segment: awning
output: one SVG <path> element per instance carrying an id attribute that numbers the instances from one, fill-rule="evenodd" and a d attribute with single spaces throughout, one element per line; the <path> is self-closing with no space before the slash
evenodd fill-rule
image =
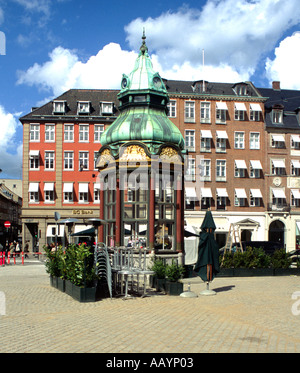
<path id="1" fill-rule="evenodd" d="M 241 188 L 236 188 L 235 191 L 236 197 L 240 199 L 241 198 L 247 198 L 246 191 L 245 193 L 245 189 Z"/>
<path id="2" fill-rule="evenodd" d="M 39 155 L 39 150 L 30 150 L 29 152 L 29 156 L 32 157 L 40 156 Z"/>
<path id="3" fill-rule="evenodd" d="M 291 189 L 291 191 L 295 199 L 300 199 L 300 193 L 299 189 Z"/>
<path id="4" fill-rule="evenodd" d="M 216 132 L 217 138 L 222 139 L 228 139 L 228 136 L 226 131 L 217 130 Z"/>
<path id="5" fill-rule="evenodd" d="M 95 235 L 95 228 L 93 227 L 89 228 L 88 228 L 84 230 L 80 231 L 76 233 L 71 234 L 71 236 L 83 236 L 88 237 L 86 236 L 91 236 Z"/>
<path id="6" fill-rule="evenodd" d="M 54 189 L 54 182 L 49 182 L 51 183 L 44 183 L 44 191 L 53 191 Z"/>
<path id="7" fill-rule="evenodd" d="M 217 188 L 216 191 L 218 197 L 228 197 L 227 189 L 225 188 Z"/>
<path id="8" fill-rule="evenodd" d="M 194 187 L 187 187 L 186 186 L 185 191 L 186 198 L 190 199 L 194 199 L 198 197 L 197 196 L 196 191 Z"/>
<path id="9" fill-rule="evenodd" d="M 100 183 L 95 183 L 94 186 L 94 190 L 100 190 Z"/>
<path id="10" fill-rule="evenodd" d="M 273 194 L 275 198 L 281 198 L 286 199 L 285 193 L 284 190 L 285 189 L 279 188 L 275 189 L 272 189 Z"/>
<path id="11" fill-rule="evenodd" d="M 205 197 L 212 198 L 212 195 L 211 188 L 201 188 L 201 197 L 203 198 Z"/>
<path id="12" fill-rule="evenodd" d="M 292 140 L 295 142 L 300 142 L 300 135 L 291 135 Z"/>
<path id="13" fill-rule="evenodd" d="M 284 136 L 283 135 L 273 134 L 271 135 L 273 140 L 279 142 L 285 142 Z"/>
<path id="14" fill-rule="evenodd" d="M 79 193 L 88 193 L 88 183 L 79 183 Z"/>
<path id="15" fill-rule="evenodd" d="M 47 225 L 47 229 L 46 234 L 47 237 L 53 237 L 57 235 L 59 237 L 63 237 L 64 235 L 64 225 L 60 224 L 59 223 L 57 227 L 55 223 L 55 225 Z"/>
<path id="16" fill-rule="evenodd" d="M 250 103 L 250 110 L 255 111 L 262 111 L 261 106 L 259 104 L 255 103 Z"/>
<path id="17" fill-rule="evenodd" d="M 206 138 L 212 138 L 212 134 L 210 130 L 201 130 L 201 137 Z"/>
<path id="18" fill-rule="evenodd" d="M 29 187 L 28 192 L 38 192 L 39 190 L 39 183 L 37 182 L 31 182 L 33 183 L 29 183 Z"/>
<path id="19" fill-rule="evenodd" d="M 294 168 L 300 168 L 300 160 L 291 160 L 292 164 Z"/>
<path id="20" fill-rule="evenodd" d="M 253 198 L 262 198 L 262 195 L 260 189 L 250 189 L 250 192 Z"/>
<path id="21" fill-rule="evenodd" d="M 240 103 L 235 103 L 235 109 L 239 111 L 247 111 L 246 107 L 244 103 L 242 103 L 238 102 Z"/>
<path id="22" fill-rule="evenodd" d="M 282 160 L 272 160 L 273 164 L 275 168 L 285 168 L 285 162 Z"/>
<path id="23" fill-rule="evenodd" d="M 254 169 L 262 169 L 262 166 L 260 161 L 258 160 L 250 160 L 251 167 Z"/>
<path id="24" fill-rule="evenodd" d="M 64 183 L 63 190 L 63 192 L 67 192 L 72 193 L 73 191 L 73 183 Z"/>
<path id="25" fill-rule="evenodd" d="M 239 169 L 247 169 L 246 162 L 243 160 L 235 160 L 236 167 Z"/>
<path id="26" fill-rule="evenodd" d="M 216 102 L 216 108 L 219 110 L 228 110 L 228 108 L 226 102 Z"/>

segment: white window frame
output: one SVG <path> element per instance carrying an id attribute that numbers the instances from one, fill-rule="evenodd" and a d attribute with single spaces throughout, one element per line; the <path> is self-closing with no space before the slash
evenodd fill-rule
<path id="1" fill-rule="evenodd" d="M 207 181 L 211 181 L 211 159 L 201 159 L 200 162 L 200 174 L 201 180 Z"/>
<path id="2" fill-rule="evenodd" d="M 196 171 L 196 162 L 195 158 L 188 157 L 188 166 L 186 171 L 185 180 L 188 181 L 195 181 Z"/>
<path id="3" fill-rule="evenodd" d="M 100 103 L 101 113 L 103 115 L 109 115 L 113 114 L 113 106 L 114 108 L 113 102 L 102 102 Z"/>
<path id="4" fill-rule="evenodd" d="M 37 192 L 29 192 L 29 203 L 39 203 L 39 191 Z"/>
<path id="5" fill-rule="evenodd" d="M 227 163 L 226 160 L 222 159 L 217 159 L 216 162 L 216 181 L 226 181 L 226 176 L 227 172 L 226 171 L 226 167 Z"/>
<path id="6" fill-rule="evenodd" d="M 195 130 L 191 130 L 187 129 L 185 131 L 185 148 L 186 150 L 194 152 L 195 150 Z"/>
<path id="7" fill-rule="evenodd" d="M 74 124 L 66 124 L 68 123 L 64 124 L 64 142 L 74 142 Z"/>
<path id="8" fill-rule="evenodd" d="M 96 143 L 100 143 L 101 141 L 101 136 L 104 131 L 104 125 L 102 124 L 95 124 L 94 127 L 94 142 Z"/>
<path id="9" fill-rule="evenodd" d="M 53 101 L 53 113 L 56 114 L 64 114 L 65 112 L 65 101 Z"/>
<path id="10" fill-rule="evenodd" d="M 30 142 L 39 142 L 40 140 L 40 124 L 37 124 L 31 123 L 29 128 L 30 134 L 29 133 Z"/>
<path id="11" fill-rule="evenodd" d="M 257 150 L 261 149 L 260 148 L 260 133 L 258 132 L 250 132 L 249 139 L 249 145 L 250 149 Z"/>
<path id="12" fill-rule="evenodd" d="M 211 103 L 207 101 L 201 101 L 200 104 L 200 122 L 203 123 L 211 123 Z"/>
<path id="13" fill-rule="evenodd" d="M 89 142 L 89 125 L 87 124 L 79 124 L 79 142 L 85 142 L 85 143 Z"/>
<path id="14" fill-rule="evenodd" d="M 79 151 L 79 170 L 89 170 L 89 152 L 87 151 Z M 81 166 L 82 165 L 84 166 Z"/>
<path id="15" fill-rule="evenodd" d="M 79 101 L 77 107 L 77 113 L 80 114 L 89 114 L 90 112 L 90 102 L 88 101 Z"/>
<path id="16" fill-rule="evenodd" d="M 29 169 L 32 170 L 39 170 L 40 166 L 40 159 L 39 155 L 33 155 L 35 156 L 30 156 L 29 159 Z"/>
<path id="17" fill-rule="evenodd" d="M 55 152 L 53 151 L 45 151 L 44 162 L 44 168 L 45 170 L 49 170 L 51 171 L 55 170 Z"/>
<path id="18" fill-rule="evenodd" d="M 272 123 L 277 124 L 283 124 L 283 110 L 281 109 L 272 109 Z"/>
<path id="19" fill-rule="evenodd" d="M 168 117 L 175 118 L 177 115 L 177 101 L 175 100 L 170 100 L 167 105 L 168 109 Z"/>
<path id="20" fill-rule="evenodd" d="M 240 131 L 236 131 L 235 133 L 234 131 L 234 148 L 237 149 L 244 149 L 245 147 L 245 132 Z"/>
<path id="21" fill-rule="evenodd" d="M 195 122 L 195 101 L 191 101 L 189 100 L 190 101 L 185 101 L 184 114 L 184 121 L 187 122 Z"/>
<path id="22" fill-rule="evenodd" d="M 71 170 L 72 172 L 74 169 L 74 153 L 75 152 L 66 150 L 65 152 L 64 150 L 64 170 L 69 171 Z"/>
<path id="23" fill-rule="evenodd" d="M 55 124 L 52 124 L 49 123 L 45 124 L 45 142 L 55 142 Z"/>

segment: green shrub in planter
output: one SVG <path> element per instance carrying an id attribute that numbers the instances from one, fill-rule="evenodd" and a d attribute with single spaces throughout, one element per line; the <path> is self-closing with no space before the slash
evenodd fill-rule
<path id="1" fill-rule="evenodd" d="M 150 266 L 150 270 L 154 272 L 154 279 L 153 284 L 156 289 L 156 291 L 165 291 L 165 278 L 166 266 L 163 261 L 164 260 L 158 259 L 154 259 L 154 261 L 151 267 Z"/>
<path id="2" fill-rule="evenodd" d="M 271 258 L 271 263 L 272 267 L 276 269 L 279 268 L 289 268 L 292 262 L 292 260 L 287 254 L 284 249 L 278 249 L 280 250 L 275 250 Z"/>
<path id="3" fill-rule="evenodd" d="M 167 280 L 171 282 L 176 282 L 183 277 L 184 271 L 184 266 L 180 265 L 179 265 L 173 260 L 172 259 L 172 264 L 166 266 L 165 273 Z"/>

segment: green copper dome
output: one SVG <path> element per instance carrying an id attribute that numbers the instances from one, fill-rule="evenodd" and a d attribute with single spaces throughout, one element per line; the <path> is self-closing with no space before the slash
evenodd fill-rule
<path id="1" fill-rule="evenodd" d="M 166 88 L 159 74 L 154 71 L 145 42 L 145 35 L 143 34 L 143 42 L 133 70 L 128 76 L 123 74 L 121 85 L 121 90 L 118 96 L 120 103 L 120 114 L 118 117 L 101 136 L 101 146 L 108 145 L 113 148 L 121 145 L 129 141 L 140 141 L 147 144 L 149 151 L 153 152 L 159 146 L 166 143 L 170 143 L 177 146 L 182 151 L 184 147 L 184 140 L 179 130 L 170 120 L 166 114 L 166 107 L 169 100 Z"/>

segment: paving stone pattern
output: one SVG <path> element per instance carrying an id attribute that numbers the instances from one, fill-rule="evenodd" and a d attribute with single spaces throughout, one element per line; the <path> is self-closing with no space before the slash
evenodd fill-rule
<path id="1" fill-rule="evenodd" d="M 0 267 L 0 290 L 5 294 L 6 312 L 0 318 L 1 353 L 84 352 L 111 353 L 201 353 L 205 352 L 260 353 L 300 353 L 300 315 L 293 314 L 292 306 L 296 301 L 291 295 L 300 290 L 300 277 L 289 276 L 227 278 L 216 277 L 210 287 L 218 293 L 213 296 L 204 296 L 200 295 L 196 298 L 186 298 L 161 294 L 149 289 L 150 297 L 124 300 L 120 298 L 105 299 L 92 303 L 79 303 L 66 294 L 50 286 L 49 276 L 40 262 L 26 261 L 24 266 L 20 264 Z M 201 278 L 184 279 L 186 292 L 190 281 L 191 290 L 197 294 L 206 288 Z"/>

